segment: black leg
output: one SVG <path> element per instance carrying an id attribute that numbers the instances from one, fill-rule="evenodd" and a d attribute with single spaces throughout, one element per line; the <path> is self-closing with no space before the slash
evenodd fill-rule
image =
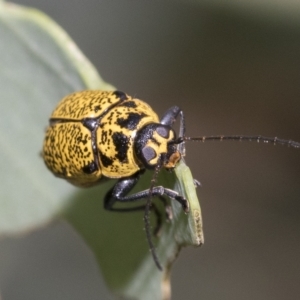
<path id="1" fill-rule="evenodd" d="M 148 198 L 150 195 L 150 189 L 145 190 L 128 196 L 127 195 L 137 183 L 140 176 L 140 172 L 130 177 L 120 179 L 115 185 L 108 193 L 105 198 L 104 205 L 106 210 L 115 211 L 130 211 L 141 210 L 143 206 L 132 208 L 114 208 L 113 205 L 117 202 L 132 202 Z M 189 204 L 187 200 L 176 192 L 170 189 L 165 188 L 162 186 L 157 186 L 152 189 L 151 196 L 166 196 L 177 201 L 181 204 L 184 211 L 187 212 L 189 211 Z"/>
<path id="2" fill-rule="evenodd" d="M 185 135 L 186 128 L 185 125 L 185 120 L 183 112 L 178 106 L 174 106 L 167 110 L 167 111 L 162 118 L 161 121 L 162 124 L 172 126 L 173 124 L 180 115 L 180 122 L 179 137 L 184 137 Z M 183 142 L 178 145 L 178 149 L 182 156 L 185 156 L 185 147 L 184 142 Z"/>
<path id="3" fill-rule="evenodd" d="M 179 137 L 183 137 L 185 134 L 185 120 L 183 112 L 178 106 L 174 106 L 170 108 L 169 108 L 162 118 L 160 123 L 166 125 L 172 126 L 177 119 L 178 117 L 179 114 L 180 116 L 180 128 Z"/>
<path id="4" fill-rule="evenodd" d="M 126 212 L 141 211 L 146 209 L 146 205 L 142 205 L 134 207 L 126 208 L 117 208 L 113 207 L 116 202 L 132 202 L 147 199 L 150 195 L 149 196 L 150 191 L 149 189 L 127 196 L 126 196 L 133 188 L 137 183 L 140 176 L 140 172 L 130 177 L 120 179 L 115 185 L 107 194 L 104 201 L 104 208 L 110 211 L 121 212 Z M 181 204 L 185 212 L 188 212 L 189 208 L 189 205 L 187 200 L 174 191 L 165 188 L 161 186 L 153 188 L 151 196 L 158 196 L 165 205 L 166 214 L 168 219 L 172 219 L 172 214 L 171 210 L 163 196 L 164 195 L 176 200 Z M 151 208 L 154 212 L 156 216 L 156 226 L 154 230 L 154 234 L 158 235 L 162 225 L 162 218 L 160 213 L 154 203 L 152 203 Z"/>
<path id="5" fill-rule="evenodd" d="M 176 120 L 181 111 L 181 110 L 178 106 L 174 106 L 170 108 L 166 111 L 166 112 L 162 118 L 160 123 L 166 125 L 172 126 L 173 124 Z"/>

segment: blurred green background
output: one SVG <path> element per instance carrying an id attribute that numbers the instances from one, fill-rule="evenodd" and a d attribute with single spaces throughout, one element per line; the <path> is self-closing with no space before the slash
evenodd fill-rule
<path id="1" fill-rule="evenodd" d="M 15 2 L 41 9 L 61 25 L 71 36 L 96 67 L 104 79 L 124 91 L 145 100 L 161 115 L 172 105 L 181 105 L 187 120 L 187 134 L 191 136 L 217 134 L 258 134 L 300 140 L 300 1 L 225 1 L 176 1 L 100 0 L 76 1 L 19 0 Z M 250 143 L 208 142 L 188 144 L 187 161 L 195 176 L 203 185 L 198 190 L 204 217 L 205 245 L 199 249 L 184 249 L 174 267 L 172 277 L 173 299 L 246 299 L 297 299 L 300 292 L 300 166 L 300 150 L 285 147 Z M 69 225 L 63 222 L 57 222 L 49 227 L 18 238 L 0 240 L 0 288 L 3 300 L 21 300 L 114 299 L 106 289 L 91 252 Z"/>

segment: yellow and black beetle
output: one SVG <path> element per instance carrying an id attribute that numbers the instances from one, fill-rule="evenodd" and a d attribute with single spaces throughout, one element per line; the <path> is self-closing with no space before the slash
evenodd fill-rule
<path id="1" fill-rule="evenodd" d="M 183 142 L 189 140 L 199 141 L 212 140 L 253 140 L 290 145 L 299 148 L 300 143 L 284 140 L 259 136 L 232 136 L 186 137 L 183 111 L 177 106 L 171 107 L 160 120 L 157 115 L 148 104 L 119 91 L 94 91 L 88 90 L 70 94 L 60 101 L 50 118 L 50 124 L 47 129 L 43 147 L 43 158 L 48 168 L 55 176 L 63 178 L 77 186 L 86 187 L 98 184 L 105 178 L 115 178 L 119 179 L 112 189 L 108 192 L 104 200 L 104 206 L 106 210 L 124 212 L 146 209 L 146 204 L 132 208 L 114 208 L 115 201 L 128 202 L 146 199 L 152 196 L 166 196 L 179 202 L 186 213 L 190 210 L 188 200 L 176 192 L 161 186 L 154 186 L 150 189 L 128 195 L 138 181 L 145 169 L 159 169 L 163 167 L 167 169 L 173 169 L 184 154 Z M 155 261 L 158 267 L 161 268 L 155 253 L 150 237 L 149 226 L 146 226 L 148 241 Z M 178 138 L 171 126 L 180 116 L 180 126 Z"/>
<path id="2" fill-rule="evenodd" d="M 105 209 L 114 210 L 113 205 L 116 201 L 128 202 L 148 197 L 148 191 L 141 192 L 130 196 L 126 196 L 135 185 L 141 173 L 147 168 L 154 169 L 159 162 L 168 169 L 174 168 L 180 158 L 180 154 L 177 148 L 178 143 L 174 131 L 171 127 L 180 111 L 178 107 L 171 108 L 161 121 L 151 107 L 142 101 L 131 97 L 122 92 L 84 91 L 65 96 L 50 117 L 50 125 L 47 130 L 43 148 L 43 158 L 48 168 L 58 177 L 63 178 L 77 186 L 86 187 L 95 185 L 105 178 L 120 178 L 118 182 L 105 199 Z M 188 213 L 188 201 L 173 191 L 160 187 L 155 187 L 152 192 L 153 195 L 166 195 L 180 202 L 184 210 Z"/>

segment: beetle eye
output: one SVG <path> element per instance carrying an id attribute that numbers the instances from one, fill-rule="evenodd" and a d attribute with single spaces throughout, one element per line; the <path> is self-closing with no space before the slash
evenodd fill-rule
<path id="1" fill-rule="evenodd" d="M 162 137 L 167 139 L 169 136 L 169 131 L 166 127 L 162 126 L 158 126 L 156 129 L 156 132 Z"/>
<path id="2" fill-rule="evenodd" d="M 143 148 L 142 151 L 144 157 L 147 162 L 149 162 L 158 155 L 156 154 L 155 150 L 152 147 L 148 146 L 147 146 Z"/>

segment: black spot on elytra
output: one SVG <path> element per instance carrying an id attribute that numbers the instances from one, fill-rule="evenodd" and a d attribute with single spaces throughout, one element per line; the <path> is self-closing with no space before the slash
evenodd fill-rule
<path id="1" fill-rule="evenodd" d="M 104 131 L 102 131 L 101 140 L 101 144 L 105 144 L 107 141 L 107 131 L 102 130 Z"/>
<path id="2" fill-rule="evenodd" d="M 136 108 L 137 107 L 137 103 L 136 105 L 135 101 L 127 101 L 123 103 L 119 106 L 122 106 L 132 108 Z"/>
<path id="3" fill-rule="evenodd" d="M 100 160 L 101 160 L 104 167 L 108 167 L 112 165 L 113 164 L 113 160 L 108 157 L 102 153 L 100 153 Z"/>
<path id="4" fill-rule="evenodd" d="M 146 116 L 144 113 L 128 113 L 127 118 L 118 118 L 116 123 L 122 128 L 126 128 L 130 130 L 132 130 L 136 129 L 137 126 L 142 118 Z"/>
<path id="5" fill-rule="evenodd" d="M 119 91 L 115 91 L 114 93 L 113 91 L 113 95 L 114 95 L 122 101 L 126 100 L 127 99 L 127 95 L 123 92 Z"/>
<path id="6" fill-rule="evenodd" d="M 95 162 L 92 162 L 87 165 L 85 165 L 82 169 L 82 171 L 86 174 L 91 174 L 97 170 L 98 168 Z"/>
<path id="7" fill-rule="evenodd" d="M 114 118 L 114 112 L 110 112 L 112 113 L 107 117 L 108 123 L 110 125 L 111 125 Z"/>
<path id="8" fill-rule="evenodd" d="M 101 106 L 99 105 L 98 105 L 94 107 L 94 112 L 96 113 L 100 110 Z"/>
<path id="9" fill-rule="evenodd" d="M 112 135 L 113 143 L 114 143 L 116 152 L 117 152 L 116 157 L 120 162 L 125 163 L 128 161 L 127 156 L 127 154 L 129 146 L 129 138 L 121 132 L 116 132 Z"/>
<path id="10" fill-rule="evenodd" d="M 76 141 L 78 144 L 82 143 L 80 144 L 86 145 L 88 142 L 88 137 L 87 135 L 83 136 L 82 135 L 81 133 L 76 139 Z M 75 150 L 78 146 L 76 145 L 75 144 L 73 148 L 75 152 Z"/>

